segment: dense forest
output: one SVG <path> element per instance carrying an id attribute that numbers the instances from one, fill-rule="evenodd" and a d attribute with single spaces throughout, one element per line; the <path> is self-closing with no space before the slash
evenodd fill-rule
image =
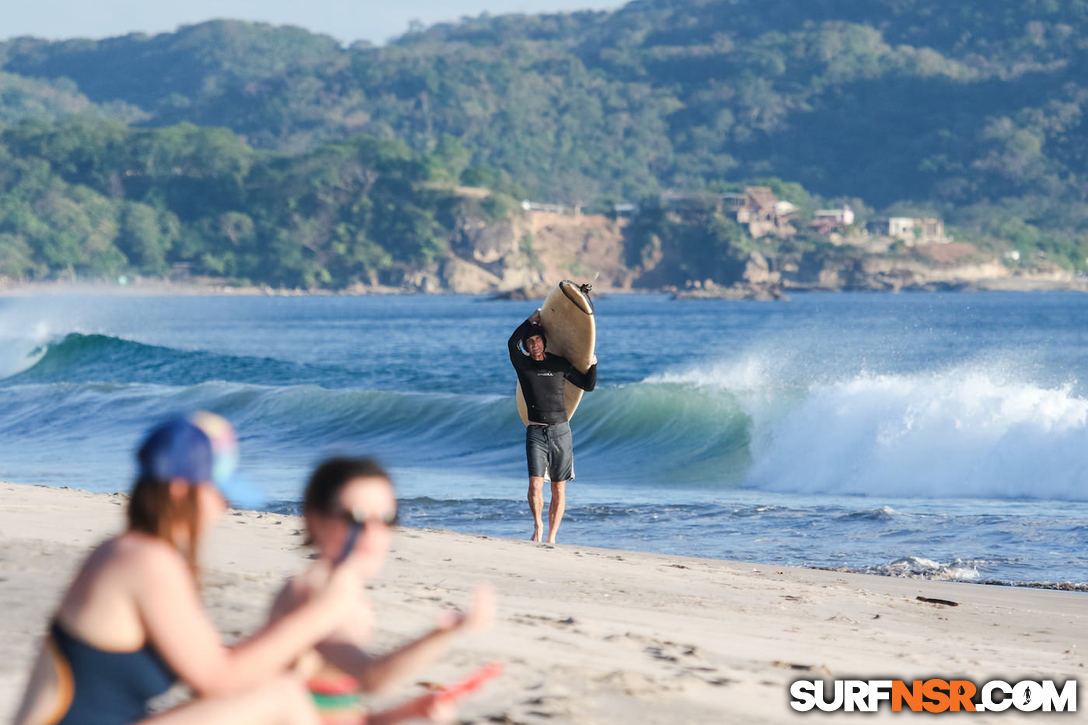
<path id="1" fill-rule="evenodd" d="M 762 179 L 785 179 L 812 203 L 849 203 L 860 212 L 942 215 L 960 239 L 1007 244 L 1083 271 L 1088 247 L 1088 0 L 1027 0 L 1015 3 L 927 0 L 637 0 L 614 12 L 489 16 L 418 29 L 381 48 L 359 43 L 348 47 L 298 28 L 220 20 L 182 28 L 174 33 L 58 42 L 16 37 L 0 44 L 0 273 L 35 277 L 57 272 L 108 273 L 128 268 L 151 272 L 182 261 L 203 273 L 283 284 L 336 286 L 389 274 L 440 254 L 463 201 L 442 190 L 456 184 L 500 189 L 489 213 L 500 214 L 512 197 L 608 208 L 611 202 L 651 200 L 663 190 L 721 190 Z M 668 232 L 743 248 L 743 234 L 711 218 L 700 228 Z"/>
<path id="2" fill-rule="evenodd" d="M 414 156 L 401 142 L 359 137 L 294 155 L 254 150 L 227 129 L 181 124 L 160 129 L 133 129 L 118 122 L 76 117 L 53 123 L 24 122 L 0 131 L 0 274 L 20 278 L 45 278 L 59 273 L 74 276 L 113 276 L 129 271 L 162 276 L 182 266 L 192 274 L 285 286 L 342 288 L 356 282 L 395 285 L 411 270 L 427 264 L 445 251 L 459 218 L 503 218 L 515 205 L 513 198 L 498 191 L 483 200 L 464 198 L 450 191 L 457 178 L 475 173 L 462 165 L 468 154 L 453 147 L 422 157 Z"/>

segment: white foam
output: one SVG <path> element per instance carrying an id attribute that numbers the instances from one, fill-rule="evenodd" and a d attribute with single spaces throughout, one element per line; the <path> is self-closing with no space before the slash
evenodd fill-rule
<path id="1" fill-rule="evenodd" d="M 1029 498 L 1088 501 L 1088 400 L 1075 392 L 1073 384 L 1054 386 L 1030 381 L 1030 366 L 990 355 L 984 361 L 916 374 L 882 374 L 813 370 L 788 350 L 783 353 L 742 352 L 732 359 L 708 362 L 651 376 L 643 382 L 691 385 L 713 395 L 720 391 L 733 397 L 750 419 L 749 444 L 752 466 L 744 475 L 745 487 L 783 492 L 937 498 Z"/>
<path id="2" fill-rule="evenodd" d="M 69 333 L 84 332 L 84 326 L 79 322 L 82 311 L 74 307 L 71 301 L 63 298 L 8 298 L 0 309 L 0 378 L 11 376 L 33 367 L 46 353 L 48 344 L 60 340 Z"/>
<path id="3" fill-rule="evenodd" d="M 10 320 L 0 318 L 0 378 L 11 376 L 30 368 L 38 362 L 47 352 L 46 343 L 55 338 L 51 325 L 47 321 L 41 320 L 20 325 Z"/>
<path id="4" fill-rule="evenodd" d="M 784 371 L 788 366 L 788 360 L 782 356 L 772 357 L 760 354 L 748 353 L 733 359 L 721 360 L 698 364 L 654 374 L 642 381 L 649 384 L 682 384 L 714 389 L 726 389 L 735 394 L 765 390 L 770 387 L 777 387 Z"/>
<path id="5" fill-rule="evenodd" d="M 870 570 L 874 572 L 892 576 L 912 578 L 921 578 L 933 580 L 970 581 L 979 579 L 979 573 L 974 563 L 958 560 L 947 563 L 942 563 L 922 557 L 914 556 L 908 556 Z"/>
<path id="6" fill-rule="evenodd" d="M 766 415 L 753 410 L 752 465 L 746 483 L 755 488 L 779 491 L 931 497 L 1040 498 L 1088 501 L 1088 400 L 1073 394 L 1070 387 L 1047 388 L 1032 384 L 997 380 L 985 372 L 959 369 L 923 375 L 863 376 L 843 382 L 811 386 L 802 400 Z"/>

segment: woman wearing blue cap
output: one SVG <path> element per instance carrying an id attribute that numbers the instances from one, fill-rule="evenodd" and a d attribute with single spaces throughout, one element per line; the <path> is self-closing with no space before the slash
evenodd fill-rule
<path id="1" fill-rule="evenodd" d="M 20 725 L 126 725 L 148 717 L 148 701 L 166 691 L 176 679 L 184 681 L 201 697 L 194 702 L 155 716 L 153 722 L 168 725 L 231 723 L 316 723 L 317 714 L 300 678 L 284 673 L 297 658 L 327 636 L 355 609 L 361 578 L 358 556 L 350 556 L 328 576 L 315 596 L 256 635 L 231 647 L 224 646 L 201 604 L 197 580 L 197 557 L 201 536 L 226 509 L 225 498 L 236 500 L 245 493 L 234 478 L 238 458 L 236 439 L 230 425 L 219 416 L 202 412 L 169 420 L 153 429 L 138 450 L 139 474 L 129 502 L 127 531 L 97 547 L 83 564 L 52 620 L 15 722 Z"/>

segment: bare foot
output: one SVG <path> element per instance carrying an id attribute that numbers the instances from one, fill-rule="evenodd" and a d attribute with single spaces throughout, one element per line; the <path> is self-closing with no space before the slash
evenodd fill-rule
<path id="1" fill-rule="evenodd" d="M 540 543 L 542 540 L 542 533 L 540 529 L 536 529 L 529 540 L 535 543 Z"/>

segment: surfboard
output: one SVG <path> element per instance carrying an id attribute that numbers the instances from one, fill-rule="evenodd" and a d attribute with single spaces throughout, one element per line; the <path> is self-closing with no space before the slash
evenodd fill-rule
<path id="1" fill-rule="evenodd" d="M 575 368 L 584 373 L 588 371 L 595 346 L 595 320 L 593 304 L 588 295 L 574 281 L 564 280 L 549 294 L 541 308 L 540 316 L 546 339 L 546 352 L 566 358 Z M 568 420 L 572 417 L 580 402 L 584 391 L 569 381 L 565 381 L 565 402 Z M 520 384 L 516 384 L 516 401 L 519 414 L 524 424 L 528 425 L 527 409 Z"/>

